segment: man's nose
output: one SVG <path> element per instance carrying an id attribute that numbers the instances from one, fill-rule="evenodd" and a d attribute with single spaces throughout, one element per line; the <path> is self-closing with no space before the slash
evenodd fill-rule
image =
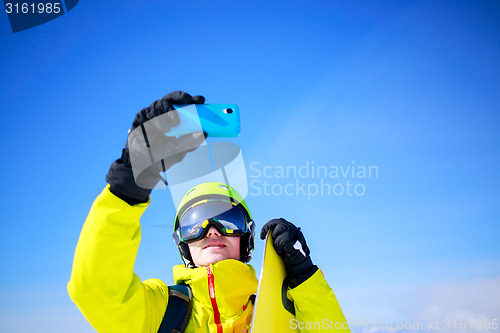
<path id="1" fill-rule="evenodd" d="M 217 229 L 215 227 L 211 226 L 207 233 L 206 237 L 217 236 L 221 236 L 221 235 Z"/>

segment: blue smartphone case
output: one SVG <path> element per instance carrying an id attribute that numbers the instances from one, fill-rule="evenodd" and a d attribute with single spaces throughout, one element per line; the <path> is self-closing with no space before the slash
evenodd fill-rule
<path id="1" fill-rule="evenodd" d="M 241 126 L 240 119 L 240 114 L 238 106 L 234 104 L 191 104 L 189 105 L 173 105 L 180 117 L 180 125 L 171 128 L 171 130 L 164 135 L 171 136 L 177 136 L 200 131 L 204 131 L 209 137 L 236 137 L 239 135 Z"/>

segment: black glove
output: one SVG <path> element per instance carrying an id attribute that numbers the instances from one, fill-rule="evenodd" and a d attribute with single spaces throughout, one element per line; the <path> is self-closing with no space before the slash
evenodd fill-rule
<path id="1" fill-rule="evenodd" d="M 319 269 L 312 262 L 310 256 L 310 252 L 300 228 L 282 218 L 268 221 L 263 227 L 261 231 L 260 238 L 264 240 L 269 231 L 272 231 L 273 244 L 276 251 L 283 259 L 286 267 L 289 286 L 293 288 L 299 285 L 313 275 Z"/>
<path id="2" fill-rule="evenodd" d="M 169 131 L 171 127 L 178 125 L 180 120 L 177 111 L 173 108 L 172 104 L 182 105 L 187 104 L 203 104 L 205 100 L 203 96 L 193 96 L 181 91 L 175 91 L 154 102 L 148 107 L 141 110 L 135 117 L 124 149 L 121 158 L 112 163 L 105 180 L 110 184 L 110 191 L 131 205 L 146 202 L 152 190 L 160 180 L 165 181 L 158 173 L 164 171 L 183 159 L 188 152 L 194 150 L 205 141 L 205 135 L 201 132 L 191 133 L 177 138 L 164 136 L 164 133 Z"/>

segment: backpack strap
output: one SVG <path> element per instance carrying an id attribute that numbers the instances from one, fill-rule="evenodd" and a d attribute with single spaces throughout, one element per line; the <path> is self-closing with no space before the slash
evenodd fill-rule
<path id="1" fill-rule="evenodd" d="M 192 294 L 189 286 L 180 284 L 178 285 L 168 286 L 168 291 L 169 295 L 167 307 L 161 324 L 158 330 L 158 333 L 183 333 L 189 321 L 192 309 Z"/>

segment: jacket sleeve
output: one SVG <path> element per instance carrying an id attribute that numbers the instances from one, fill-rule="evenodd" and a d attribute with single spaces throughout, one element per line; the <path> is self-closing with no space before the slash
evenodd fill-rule
<path id="1" fill-rule="evenodd" d="M 111 193 L 108 185 L 96 199 L 93 204 L 81 232 L 75 253 L 71 277 L 68 286 L 68 291 L 71 298 L 89 322 L 99 333 L 112 332 L 156 332 L 161 322 L 168 299 L 168 288 L 161 280 L 153 279 L 142 282 L 133 271 L 136 257 L 141 237 L 140 224 L 139 220 L 149 203 L 131 206 Z"/>
<path id="2" fill-rule="evenodd" d="M 321 271 L 317 270 L 310 278 L 295 288 L 287 290 L 295 304 L 296 320 L 295 327 L 299 328 L 301 332 L 318 332 L 331 331 L 350 332 L 347 322 L 343 314 L 339 304 L 332 290 L 324 278 Z"/>

